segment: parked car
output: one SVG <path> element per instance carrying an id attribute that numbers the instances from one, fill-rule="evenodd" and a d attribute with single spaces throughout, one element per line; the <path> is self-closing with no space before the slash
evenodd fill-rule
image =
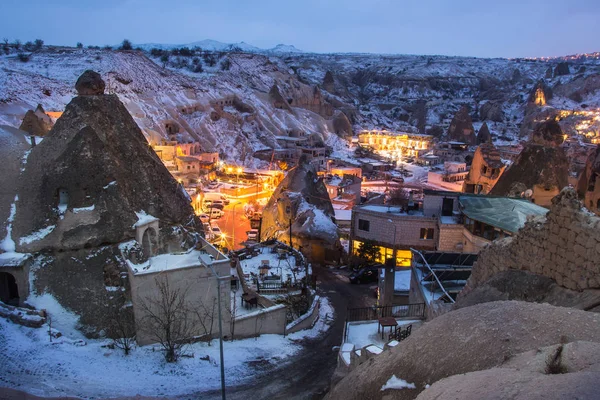
<path id="1" fill-rule="evenodd" d="M 212 206 L 214 207 L 218 205 L 224 206 L 225 205 L 224 201 L 220 200 L 213 200 L 212 202 Z"/>
<path id="2" fill-rule="evenodd" d="M 379 267 L 380 269 L 384 266 L 377 264 L 369 266 L 366 266 L 360 269 L 356 272 L 350 275 L 349 280 L 350 278 L 350 283 L 357 284 L 378 282 Z"/>
<path id="3" fill-rule="evenodd" d="M 212 228 L 212 232 L 215 238 L 218 239 L 222 237 L 223 235 L 223 234 L 219 227 L 215 225 L 213 225 Z"/>
<path id="4" fill-rule="evenodd" d="M 249 229 L 251 230 L 247 231 L 247 240 L 250 241 L 257 241 L 258 239 L 258 229 Z"/>
<path id="5" fill-rule="evenodd" d="M 212 204 L 206 205 L 205 203 L 204 208 L 204 210 L 208 212 L 210 212 L 210 210 L 218 210 L 222 211 L 224 209 L 224 205 L 222 204 Z"/>
<path id="6" fill-rule="evenodd" d="M 404 183 L 404 179 L 400 177 L 395 177 L 390 180 L 393 182 L 400 183 Z"/>
<path id="7" fill-rule="evenodd" d="M 224 214 L 225 213 L 221 210 L 216 208 L 212 209 L 211 209 L 208 215 L 211 217 L 209 218 L 216 219 L 221 218 Z"/>
<path id="8" fill-rule="evenodd" d="M 209 215 L 202 213 L 203 214 L 199 214 L 198 217 L 202 223 L 209 222 L 210 218 Z"/>

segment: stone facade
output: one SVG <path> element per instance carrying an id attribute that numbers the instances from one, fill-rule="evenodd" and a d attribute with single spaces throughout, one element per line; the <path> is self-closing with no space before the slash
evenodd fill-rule
<path id="1" fill-rule="evenodd" d="M 466 294 L 499 272 L 509 270 L 523 270 L 553 279 L 558 285 L 573 290 L 600 288 L 600 218 L 583 209 L 575 191 L 566 187 L 558 196 L 553 199 L 551 209 L 545 218 L 536 218 L 528 221 L 525 225 L 515 236 L 496 241 L 481 252 L 472 274 L 463 292 Z"/>

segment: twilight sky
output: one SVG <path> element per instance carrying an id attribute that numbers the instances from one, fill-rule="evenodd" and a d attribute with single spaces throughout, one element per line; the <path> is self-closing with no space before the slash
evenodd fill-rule
<path id="1" fill-rule="evenodd" d="M 47 44 L 74 46 L 78 40 L 86 45 L 118 44 L 126 37 L 134 43 L 159 43 L 182 44 L 205 39 L 211 39 L 229 43 L 244 41 L 257 47 L 270 48 L 279 43 L 292 44 L 301 50 L 319 52 L 351 52 L 460 55 L 486 57 L 552 56 L 599 51 L 600 5 L 599 0 L 367 0 L 83 0 L 0 0 L 0 39 L 28 41 L 40 37 Z"/>

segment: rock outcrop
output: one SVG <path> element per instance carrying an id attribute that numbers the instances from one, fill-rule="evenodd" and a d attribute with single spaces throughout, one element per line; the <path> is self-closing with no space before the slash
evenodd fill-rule
<path id="1" fill-rule="evenodd" d="M 345 113 L 340 111 L 333 117 L 333 131 L 339 136 L 343 138 L 348 137 L 353 135 L 353 131 L 352 126 L 350 122 Z"/>
<path id="2" fill-rule="evenodd" d="M 187 195 L 170 174 L 150 147 L 141 131 L 116 95 L 89 95 L 75 97 L 69 104 L 64 113 L 42 143 L 32 149 L 20 187 L 13 232 L 18 252 L 34 252 L 43 249 L 67 250 L 120 242 L 134 237 L 133 225 L 139 220 L 136 213 L 145 212 L 168 224 L 194 224 L 193 213 Z M 99 88 L 103 85 L 93 80 L 91 87 Z M 91 93 L 85 86 L 80 91 Z M 94 76 L 86 72 L 84 76 Z"/>
<path id="3" fill-rule="evenodd" d="M 478 399 L 497 398 L 491 386 L 480 385 L 475 395 L 468 397 L 461 394 L 435 397 L 428 394 L 447 393 L 456 394 L 455 385 L 463 384 L 470 390 L 474 389 L 472 374 L 477 377 L 476 371 L 488 371 L 500 380 L 513 383 L 516 392 L 524 395 L 518 398 L 530 398 L 529 379 L 514 380 L 520 369 L 527 370 L 526 375 L 541 379 L 542 375 L 549 376 L 544 370 L 550 354 L 555 355 L 558 347 L 564 344 L 563 357 L 557 362 L 570 372 L 582 371 L 595 374 L 582 381 L 577 374 L 561 374 L 569 388 L 579 382 L 578 393 L 589 393 L 597 387 L 594 380 L 600 378 L 598 360 L 591 360 L 587 354 L 596 355 L 600 348 L 600 316 L 595 313 L 548 305 L 513 301 L 503 301 L 476 305 L 449 312 L 425 324 L 397 346 L 358 366 L 336 384 L 326 398 L 330 400 L 377 399 Z M 415 385 L 415 389 L 381 390 L 392 375 Z M 539 386 L 544 396 L 539 398 L 555 398 L 548 380 L 548 386 Z M 427 363 L 422 360 L 436 360 Z"/>
<path id="4" fill-rule="evenodd" d="M 588 157 L 585 168 L 580 176 L 577 187 L 578 194 L 583 200 L 586 208 L 600 216 L 600 147 L 597 147 L 596 151 Z"/>
<path id="5" fill-rule="evenodd" d="M 552 207 L 546 216 L 526 222 L 525 226 L 513 237 L 496 241 L 481 251 L 470 278 L 459 297 L 468 296 L 471 291 L 486 282 L 497 274 L 506 271 L 524 271 L 551 279 L 559 286 L 571 290 L 600 289 L 600 225 L 600 218 L 583 209 L 574 189 L 566 187 L 552 202 Z M 503 291 L 518 291 L 516 286 L 507 286 Z M 531 291 L 531 299 L 536 296 L 535 291 Z M 531 284 L 532 287 L 546 284 Z"/>
<path id="6" fill-rule="evenodd" d="M 554 70 L 554 77 L 556 77 L 570 74 L 569 64 L 565 62 L 561 62 L 556 65 L 556 66 Z"/>
<path id="7" fill-rule="evenodd" d="M 486 122 L 485 121 L 479 130 L 477 136 L 477 144 L 492 142 L 492 138 L 488 126 Z"/>
<path id="8" fill-rule="evenodd" d="M 469 144 L 476 144 L 477 140 L 473 126 L 471 117 L 466 106 L 462 106 L 460 110 L 455 115 L 450 124 L 447 134 L 449 140 L 463 142 Z"/>
<path id="9" fill-rule="evenodd" d="M 283 109 L 291 112 L 292 111 L 290 106 L 288 102 L 283 98 L 277 85 L 275 83 L 271 88 L 269 92 L 269 97 L 274 107 L 278 109 Z"/>
<path id="10" fill-rule="evenodd" d="M 504 173 L 490 192 L 494 195 L 527 195 L 537 204 L 543 206 L 550 206 L 552 198 L 558 194 L 568 183 L 569 162 L 563 148 L 559 147 L 564 139 L 560 127 L 553 119 L 538 125 L 528 142 L 516 160 Z M 532 192 L 523 193 L 529 190 Z"/>
<path id="11" fill-rule="evenodd" d="M 330 93 L 335 94 L 335 83 L 333 75 L 330 71 L 326 71 L 323 81 L 323 89 Z"/>
<path id="12" fill-rule="evenodd" d="M 504 114 L 501 103 L 494 102 L 489 101 L 483 104 L 482 104 L 479 111 L 479 116 L 482 121 L 488 120 L 496 122 L 502 122 L 504 119 Z"/>
<path id="13" fill-rule="evenodd" d="M 39 103 L 36 110 L 28 110 L 25 115 L 19 129 L 28 133 L 35 136 L 45 136 L 52 127 L 53 123 L 51 119 L 45 112 L 42 106 Z"/>
<path id="14" fill-rule="evenodd" d="M 79 95 L 99 95 L 104 94 L 105 87 L 105 83 L 101 77 L 101 75 L 94 71 L 90 70 L 86 70 L 78 79 L 75 86 L 76 90 Z"/>
<path id="15" fill-rule="evenodd" d="M 286 177 L 279 185 L 263 210 L 262 229 L 262 237 L 267 238 L 274 238 L 289 244 L 290 222 L 293 246 L 298 249 L 300 245 L 311 260 L 319 262 L 325 259 L 336 260 L 339 256 L 339 238 L 337 227 L 333 221 L 334 211 L 325 186 L 321 178 L 317 176 L 315 168 L 302 156 L 299 165 L 290 171 Z"/>

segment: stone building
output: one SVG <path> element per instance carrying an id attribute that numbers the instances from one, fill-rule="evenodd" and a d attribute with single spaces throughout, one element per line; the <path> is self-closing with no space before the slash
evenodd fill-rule
<path id="1" fill-rule="evenodd" d="M 504 171 L 505 166 L 496 147 L 490 142 L 480 144 L 474 154 L 469 172 L 465 179 L 462 191 L 466 193 L 483 194 L 488 194 L 492 189 Z"/>
<path id="2" fill-rule="evenodd" d="M 353 175 L 344 174 L 342 177 L 335 175 L 329 175 L 325 177 L 324 182 L 332 204 L 337 205 L 344 209 L 350 209 L 355 205 L 360 203 L 361 193 L 361 179 Z"/>
<path id="3" fill-rule="evenodd" d="M 444 166 L 443 169 L 435 168 L 431 169 L 428 173 L 428 184 L 443 188 L 449 190 L 460 192 L 463 188 L 463 183 L 469 171 L 467 167 L 466 163 L 456 162 L 444 162 Z"/>
<path id="4" fill-rule="evenodd" d="M 397 253 L 396 266 L 408 267 L 412 258 L 410 250 L 434 251 L 464 253 L 477 253 L 492 241 L 513 235 L 522 227 L 527 216 L 545 215 L 546 209 L 521 199 L 462 194 L 457 192 L 425 190 L 422 204 L 407 208 L 370 205 L 357 206 L 353 208 L 350 236 L 350 255 L 357 255 L 362 244 L 367 241 L 378 247 L 379 252 L 375 260 L 382 263 L 391 258 L 395 247 Z"/>
<path id="5" fill-rule="evenodd" d="M 433 137 L 430 135 L 396 132 L 392 132 L 376 130 L 361 131 L 358 135 L 359 141 L 359 145 L 372 148 L 381 155 L 397 161 L 409 157 L 417 157 L 428 152 L 430 148 Z"/>

